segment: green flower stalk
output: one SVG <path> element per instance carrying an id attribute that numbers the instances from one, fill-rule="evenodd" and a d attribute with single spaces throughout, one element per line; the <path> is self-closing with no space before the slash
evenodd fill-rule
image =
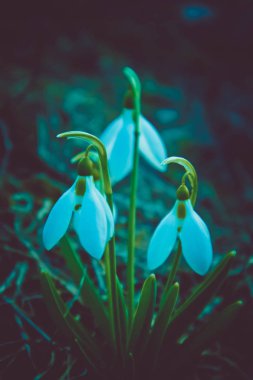
<path id="1" fill-rule="evenodd" d="M 133 96 L 134 106 L 134 119 L 135 123 L 134 140 L 133 165 L 131 177 L 130 211 L 129 214 L 128 241 L 128 250 L 127 273 L 126 287 L 127 295 L 127 301 L 129 321 L 129 326 L 131 326 L 133 317 L 134 309 L 135 271 L 134 273 L 135 257 L 135 238 L 136 216 L 136 199 L 138 176 L 139 148 L 140 124 L 140 104 L 141 88 L 139 79 L 134 71 L 129 68 L 125 68 L 124 73 L 128 79 L 130 84 Z"/>

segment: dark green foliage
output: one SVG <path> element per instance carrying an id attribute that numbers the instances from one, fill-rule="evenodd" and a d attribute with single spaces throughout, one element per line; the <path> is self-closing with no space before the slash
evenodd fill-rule
<path id="1" fill-rule="evenodd" d="M 129 380 L 137 376 L 143 376 L 147 378 L 164 373 L 174 376 L 184 366 L 190 366 L 209 345 L 233 322 L 242 306 L 242 302 L 238 301 L 224 308 L 221 312 L 211 315 L 207 321 L 203 322 L 200 328 L 195 328 L 191 334 L 188 328 L 197 321 L 198 316 L 218 290 L 227 275 L 231 261 L 235 255 L 233 252 L 228 253 L 218 266 L 211 272 L 201 284 L 197 286 L 181 305 L 175 310 L 180 285 L 176 283 L 169 288 L 163 296 L 158 312 L 155 312 L 156 300 L 156 280 L 153 274 L 146 279 L 143 285 L 130 331 L 128 324 L 128 317 L 122 285 L 117 278 L 118 300 L 120 313 L 121 335 L 120 339 L 121 349 L 115 357 L 110 347 L 112 343 L 106 310 L 106 306 L 100 298 L 90 278 L 81 270 L 82 264 L 77 254 L 70 247 L 69 242 L 66 238 L 61 244 L 62 251 L 66 253 L 66 261 L 71 271 L 75 270 L 75 280 L 81 282 L 80 290 L 80 299 L 86 307 L 89 307 L 96 321 L 99 331 L 104 334 L 104 327 L 109 328 L 104 336 L 109 335 L 109 340 L 105 340 L 105 345 L 101 346 L 101 337 L 92 334 L 82 321 L 77 321 L 63 301 L 58 292 L 50 275 L 44 271 L 41 273 L 43 291 L 50 311 L 57 324 L 64 332 L 73 344 L 78 346 L 88 362 L 92 366 L 98 371 L 107 371 L 108 376 L 122 376 L 124 372 Z M 84 281 L 80 280 L 80 275 L 84 276 Z M 107 356 L 108 362 L 104 361 Z"/>

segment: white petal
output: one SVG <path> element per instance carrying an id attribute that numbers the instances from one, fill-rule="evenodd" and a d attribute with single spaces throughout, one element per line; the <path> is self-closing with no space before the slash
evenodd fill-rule
<path id="1" fill-rule="evenodd" d="M 49 250 L 55 246 L 59 240 L 63 237 L 67 230 L 70 223 L 74 205 L 74 201 L 75 197 L 74 192 L 74 185 L 59 198 L 51 210 L 44 227 L 43 232 L 43 242 L 46 249 Z"/>
<path id="2" fill-rule="evenodd" d="M 95 193 L 98 200 L 103 208 L 106 216 L 107 224 L 107 241 L 109 241 L 112 237 L 114 233 L 114 218 L 111 210 L 105 198 L 97 189 L 94 184 L 94 190 L 93 188 L 94 194 L 95 196 Z"/>
<path id="3" fill-rule="evenodd" d="M 109 165 L 109 169 L 112 183 L 116 183 L 122 179 L 131 171 L 132 167 L 133 156 L 134 128 L 132 117 L 132 110 L 124 110 L 122 116 L 115 121 L 117 121 L 115 131 L 113 126 L 109 126 L 110 128 L 106 134 L 101 136 L 102 141 L 105 145 L 107 152 Z"/>
<path id="4" fill-rule="evenodd" d="M 107 221 L 106 214 L 103 207 L 98 199 L 96 192 L 94 190 L 95 186 L 90 184 L 89 178 L 86 183 L 86 189 L 82 204 L 81 211 L 75 212 L 74 219 L 74 227 L 77 233 L 80 240 L 81 244 L 86 251 L 93 257 L 100 260 L 103 255 L 107 241 L 108 230 L 107 225 Z"/>
<path id="5" fill-rule="evenodd" d="M 200 275 L 205 275 L 209 269 L 211 265 L 212 261 L 213 253 L 210 235 L 207 227 L 204 222 L 193 209 L 189 201 L 185 201 L 188 202 L 186 207 L 187 213 L 183 226 L 182 230 L 180 233 L 180 238 L 182 245 L 182 249 L 183 255 L 188 264 L 194 271 Z"/>
<path id="6" fill-rule="evenodd" d="M 176 241 L 177 235 L 177 221 L 175 213 L 175 206 L 171 211 L 160 223 L 156 229 L 151 239 L 148 250 L 148 269 L 152 270 L 160 266 L 168 258 L 171 253 Z"/>
<path id="7" fill-rule="evenodd" d="M 118 212 L 117 207 L 114 201 L 113 206 L 113 218 L 115 223 L 116 221 L 118 216 Z"/>
<path id="8" fill-rule="evenodd" d="M 166 149 L 162 140 L 160 136 L 157 132 L 153 125 L 145 118 L 141 115 L 140 124 L 140 151 L 143 157 L 153 166 L 157 169 L 161 171 L 166 170 L 166 167 L 160 163 L 167 157 Z"/>
<path id="9" fill-rule="evenodd" d="M 123 125 L 123 120 L 122 115 L 121 115 L 111 122 L 106 129 L 105 129 L 100 137 L 101 142 L 102 141 L 106 148 L 108 156 L 110 155 L 111 151 L 118 133 L 122 127 Z"/>

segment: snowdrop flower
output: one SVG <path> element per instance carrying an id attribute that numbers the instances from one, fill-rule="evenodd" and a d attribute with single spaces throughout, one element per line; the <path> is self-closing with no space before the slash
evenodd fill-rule
<path id="1" fill-rule="evenodd" d="M 74 228 L 80 240 L 82 247 L 93 257 L 100 260 L 103 255 L 107 242 L 111 239 L 114 233 L 114 223 L 112 213 L 105 199 L 95 186 L 92 175 L 83 175 L 88 173 L 79 165 L 79 175 L 74 183 L 58 200 L 52 209 L 45 224 L 43 232 L 43 242 L 46 249 L 51 250 L 65 234 L 69 226 L 72 219 Z"/>
<path id="2" fill-rule="evenodd" d="M 211 265 L 212 259 L 212 246 L 209 232 L 205 223 L 193 209 L 189 196 L 189 192 L 185 185 L 181 185 L 177 192 L 177 200 L 174 206 L 167 216 L 165 216 L 156 229 L 151 239 L 148 251 L 148 267 L 152 270 L 164 263 L 171 253 L 175 244 L 177 239 L 179 239 L 181 243 L 183 256 L 191 269 L 200 275 L 205 275 Z"/>
<path id="3" fill-rule="evenodd" d="M 126 105 L 121 115 L 112 122 L 109 125 L 102 134 L 100 138 L 106 148 L 108 157 L 109 167 L 112 183 L 116 183 L 122 179 L 131 171 L 133 164 L 134 138 L 134 131 L 135 129 L 133 117 L 133 110 L 131 106 Z M 139 147 L 140 153 L 152 166 L 160 171 L 164 171 L 165 167 L 161 166 L 161 161 L 165 159 L 166 155 L 166 150 L 162 140 L 152 124 L 145 118 L 141 114 L 140 119 L 140 132 Z"/>

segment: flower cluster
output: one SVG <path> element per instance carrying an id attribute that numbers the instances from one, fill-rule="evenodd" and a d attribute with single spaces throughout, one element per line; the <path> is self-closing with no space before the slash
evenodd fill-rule
<path id="1" fill-rule="evenodd" d="M 114 223 L 112 213 L 104 197 L 95 186 L 92 175 L 91 161 L 87 158 L 81 160 L 78 166 L 79 175 L 71 188 L 61 196 L 52 209 L 44 227 L 43 240 L 45 247 L 49 250 L 54 247 L 66 232 L 73 216 L 73 225 L 82 246 L 91 256 L 100 260 L 105 250 L 106 244 L 112 237 L 114 233 Z M 212 248 L 210 236 L 207 226 L 193 209 L 187 188 L 183 185 L 178 189 L 176 203 L 167 216 L 160 222 L 151 239 L 148 250 L 148 269 L 153 270 L 160 266 L 170 255 L 177 240 L 181 243 L 184 259 L 197 274 L 204 275 L 210 267 L 212 260 Z M 131 169 L 132 163 L 134 125 L 132 115 L 132 110 L 126 109 L 121 117 L 112 122 L 103 134 L 102 139 L 106 144 L 110 170 L 115 181 L 121 180 Z M 165 156 L 165 149 L 159 136 L 150 123 L 141 116 L 141 128 L 140 151 L 153 166 L 160 168 L 160 160 Z"/>

